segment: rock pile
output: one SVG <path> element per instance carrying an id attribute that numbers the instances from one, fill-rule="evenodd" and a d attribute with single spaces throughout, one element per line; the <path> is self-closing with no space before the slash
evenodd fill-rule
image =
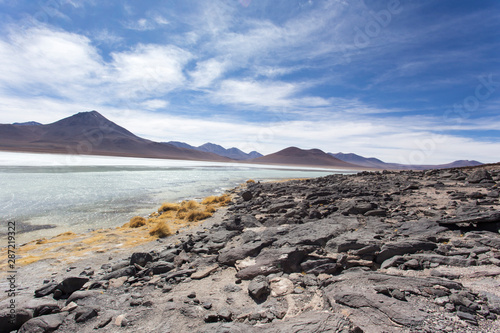
<path id="1" fill-rule="evenodd" d="M 334 175 L 322 178 L 274 183 L 253 183 L 242 189 L 235 190 L 235 198 L 219 223 L 213 223 L 205 229 L 181 234 L 147 252 L 136 252 L 124 260 L 111 262 L 100 267 L 85 267 L 80 276 L 69 276 L 61 281 L 48 281 L 35 291 L 35 299 L 28 299 L 18 311 L 17 327 L 4 325 L 5 315 L 0 318 L 3 327 L 20 332 L 135 332 L 139 330 L 150 332 L 489 332 L 498 331 L 500 310 L 500 204 L 499 200 L 500 166 L 491 166 L 472 169 L 435 170 L 422 172 L 363 172 L 356 175 Z"/>

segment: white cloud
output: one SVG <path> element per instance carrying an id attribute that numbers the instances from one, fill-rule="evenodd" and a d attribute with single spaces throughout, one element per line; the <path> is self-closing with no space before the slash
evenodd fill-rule
<path id="1" fill-rule="evenodd" d="M 213 94 L 212 98 L 214 103 L 227 104 L 240 104 L 249 106 L 266 107 L 281 107 L 290 106 L 290 100 L 294 94 L 298 91 L 297 87 L 292 83 L 278 82 L 248 81 L 226 80 L 221 83 L 220 89 Z"/>
<path id="2" fill-rule="evenodd" d="M 141 103 L 141 105 L 144 109 L 148 110 L 152 110 L 165 109 L 169 104 L 168 102 L 164 100 L 153 99 L 151 100 L 147 100 Z"/>
<path id="3" fill-rule="evenodd" d="M 169 21 L 161 15 L 156 14 L 151 17 L 145 18 L 141 18 L 137 20 L 131 20 L 125 23 L 124 24 L 125 28 L 132 30 L 141 31 L 145 31 L 154 30 L 160 28 L 161 26 L 168 25 Z"/>
<path id="4" fill-rule="evenodd" d="M 185 84 L 184 67 L 191 58 L 191 54 L 175 46 L 167 45 L 138 45 L 130 50 L 111 53 L 111 60 L 106 63 L 87 37 L 71 33 L 51 30 L 45 26 L 26 30 L 10 31 L 9 35 L 0 40 L 0 89 L 35 95 L 42 94 L 84 102 L 91 100 L 95 103 L 115 103 L 120 100 L 128 100 L 131 104 L 137 99 L 144 99 L 153 96 L 161 96 Z"/>
<path id="5" fill-rule="evenodd" d="M 227 65 L 225 61 L 221 61 L 216 59 L 210 59 L 197 63 L 195 70 L 189 73 L 193 81 L 193 86 L 196 88 L 201 88 L 210 87 L 212 83 L 216 80 L 221 77 L 224 72 Z"/>
<path id="6" fill-rule="evenodd" d="M 18 89 L 36 94 L 38 90 L 47 93 L 65 93 L 71 90 L 76 90 L 83 85 L 92 85 L 97 84 L 104 68 L 100 57 L 96 51 L 90 44 L 90 40 L 83 36 L 75 34 L 50 30 L 46 28 L 33 28 L 26 31 L 11 32 L 9 36 L 0 40 L 0 85 L 5 89 Z"/>
<path id="7" fill-rule="evenodd" d="M 108 30 L 107 29 L 103 29 L 93 33 L 90 38 L 99 44 L 113 45 L 117 44 L 121 44 L 124 40 L 124 38 L 120 36 L 116 35 L 112 33 Z"/>
<path id="8" fill-rule="evenodd" d="M 190 53 L 174 46 L 143 45 L 139 45 L 129 52 L 111 53 L 113 59 L 110 72 L 110 80 L 107 80 L 120 98 L 136 97 L 140 94 L 145 94 L 146 96 L 164 94 L 177 88 L 183 85 L 185 80 L 183 72 L 184 67 L 191 57 Z"/>

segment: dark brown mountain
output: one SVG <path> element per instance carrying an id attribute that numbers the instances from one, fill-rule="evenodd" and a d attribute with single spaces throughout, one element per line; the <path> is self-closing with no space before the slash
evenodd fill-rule
<path id="1" fill-rule="evenodd" d="M 108 120 L 96 111 L 82 112 L 48 125 L 30 124 L 4 125 L 0 123 L 0 150 L 32 152 L 79 154 L 120 156 L 151 158 L 182 159 L 187 160 L 230 161 L 230 159 L 211 153 L 177 147 L 169 144 L 156 142 L 138 137 L 124 128 Z"/>
<path id="2" fill-rule="evenodd" d="M 359 170 L 360 166 L 346 162 L 329 155 L 326 153 L 318 149 L 305 150 L 295 147 L 289 147 L 278 152 L 250 160 L 253 163 L 286 165 L 305 166 L 313 166 L 331 168 L 355 168 Z"/>

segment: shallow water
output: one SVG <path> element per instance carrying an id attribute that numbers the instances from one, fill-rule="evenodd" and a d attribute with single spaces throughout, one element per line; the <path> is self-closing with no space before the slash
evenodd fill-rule
<path id="1" fill-rule="evenodd" d="M 120 226 L 136 215 L 146 216 L 157 209 L 164 202 L 177 201 L 187 199 L 198 199 L 211 195 L 217 195 L 250 179 L 261 181 L 294 178 L 317 177 L 345 171 L 331 171 L 256 165 L 244 165 L 235 163 L 198 162 L 188 161 L 88 156 L 75 156 L 44 154 L 12 153 L 0 152 L 0 209 L 2 224 L 0 245 L 6 245 L 7 221 L 16 221 L 18 230 L 17 240 L 18 244 L 43 237 L 49 237 L 66 231 L 81 232 L 103 228 Z"/>

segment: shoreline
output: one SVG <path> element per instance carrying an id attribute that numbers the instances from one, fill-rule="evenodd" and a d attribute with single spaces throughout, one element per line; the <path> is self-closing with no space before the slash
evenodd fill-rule
<path id="1" fill-rule="evenodd" d="M 277 331 L 295 332 L 296 326 L 310 332 L 318 329 L 350 332 L 411 331 L 454 332 L 492 332 L 500 330 L 500 239 L 500 204 L 498 190 L 500 171 L 498 167 L 427 171 L 365 172 L 354 175 L 334 175 L 312 179 L 250 184 L 245 188 L 235 189 L 232 203 L 192 229 L 155 242 L 151 242 L 118 253 L 102 254 L 68 265 L 61 260 L 42 261 L 20 268 L 18 276 L 22 289 L 18 299 L 19 309 L 27 309 L 34 304 L 49 304 L 60 309 L 73 301 L 75 309 L 48 314 L 57 324 L 57 332 L 93 332 L 98 325 L 101 332 L 171 331 L 205 332 L 218 330 L 254 332 Z M 55 299 L 52 293 L 33 300 L 33 291 L 77 276 L 88 282 L 65 299 Z M 45 266 L 55 261 L 57 266 L 44 273 Z M 84 312 L 93 314 L 82 321 L 77 320 Z"/>
<path id="2" fill-rule="evenodd" d="M 22 244 L 16 244 L 17 266 L 21 267 L 38 261 L 55 259 L 61 256 L 66 256 L 65 262 L 70 263 L 90 254 L 95 255 L 105 254 L 109 252 L 123 251 L 127 249 L 153 242 L 176 233 L 192 229 L 201 224 L 205 219 L 209 218 L 220 209 L 224 208 L 225 203 L 211 202 L 205 205 L 201 204 L 204 200 L 223 197 L 229 194 L 224 194 L 218 197 L 212 195 L 199 200 L 200 204 L 189 208 L 185 214 L 198 211 L 204 212 L 208 206 L 211 210 L 199 220 L 188 221 L 183 218 L 179 218 L 174 215 L 164 217 L 162 221 L 167 224 L 170 235 L 160 237 L 149 234 L 155 225 L 162 222 L 157 220 L 161 217 L 160 208 L 156 211 L 149 213 L 147 218 L 143 218 L 145 224 L 138 227 L 129 226 L 134 216 L 120 226 L 93 230 L 81 233 L 76 233 L 69 231 L 47 238 L 34 239 Z M 7 257 L 8 245 L 0 247 L 0 256 Z M 0 263 L 2 274 L 8 263 Z M 225 193 L 233 193 L 244 184 L 230 190 Z M 159 206 L 168 205 L 179 205 L 179 203 L 163 203 Z M 195 201 L 184 200 L 180 203 L 189 203 Z"/>

